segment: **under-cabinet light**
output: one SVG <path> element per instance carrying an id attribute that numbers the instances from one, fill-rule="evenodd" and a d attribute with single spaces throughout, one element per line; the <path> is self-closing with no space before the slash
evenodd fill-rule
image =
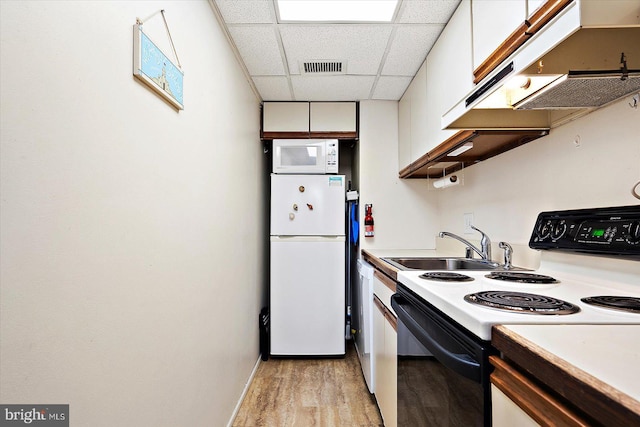
<path id="1" fill-rule="evenodd" d="M 398 4 L 398 0 L 345 0 L 341 1 L 331 0 L 277 0 L 276 2 L 280 21 L 309 21 L 332 22 L 391 22 L 395 13 Z"/>
<path id="2" fill-rule="evenodd" d="M 454 157 L 459 155 L 473 148 L 473 142 L 468 142 L 447 154 L 447 157 Z"/>

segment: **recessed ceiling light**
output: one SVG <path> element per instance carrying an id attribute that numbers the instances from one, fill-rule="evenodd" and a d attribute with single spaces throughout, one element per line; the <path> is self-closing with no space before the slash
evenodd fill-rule
<path id="1" fill-rule="evenodd" d="M 391 22 L 393 17 L 399 0 L 285 0 L 276 0 L 280 21 L 299 21 L 334 22 Z"/>

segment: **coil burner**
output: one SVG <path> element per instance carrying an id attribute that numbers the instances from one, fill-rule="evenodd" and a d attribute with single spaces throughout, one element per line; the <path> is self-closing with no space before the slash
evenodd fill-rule
<path id="1" fill-rule="evenodd" d="M 497 272 L 492 272 L 484 276 L 488 278 L 505 281 L 521 283 L 537 284 L 541 284 L 558 283 L 556 279 L 550 276 L 543 275 L 530 273 L 514 272 L 501 271 Z"/>
<path id="2" fill-rule="evenodd" d="M 520 292 L 502 291 L 483 291 L 477 293 L 465 295 L 465 301 L 491 308 L 507 311 L 511 311 L 526 314 L 559 315 L 572 314 L 580 311 L 580 308 L 568 302 L 547 296 Z"/>
<path id="3" fill-rule="evenodd" d="M 604 308 L 634 313 L 640 313 L 640 298 L 635 297 L 617 296 L 593 296 L 591 297 L 587 297 L 581 298 L 581 301 L 588 304 Z"/>
<path id="4" fill-rule="evenodd" d="M 471 277 L 463 274 L 452 272 L 430 272 L 420 275 L 419 277 L 426 280 L 440 281 L 451 282 L 465 282 L 475 280 Z"/>

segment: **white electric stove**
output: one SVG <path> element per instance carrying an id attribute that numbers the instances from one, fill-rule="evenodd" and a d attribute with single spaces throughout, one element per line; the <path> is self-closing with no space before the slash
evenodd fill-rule
<path id="1" fill-rule="evenodd" d="M 527 283 L 507 282 L 488 277 L 490 272 L 466 271 L 462 274 L 474 280 L 468 281 L 440 281 L 423 278 L 425 271 L 404 271 L 398 273 L 398 280 L 412 291 L 481 339 L 491 340 L 491 326 L 501 324 L 640 324 L 640 312 L 627 312 L 616 309 L 600 307 L 583 302 L 582 298 L 598 296 L 640 297 L 640 263 L 635 262 L 639 270 L 634 280 L 638 283 L 621 282 L 619 277 L 614 281 L 607 280 L 605 271 L 597 271 L 599 278 L 585 273 L 588 269 L 578 269 L 574 272 L 564 272 L 544 266 L 538 270 L 530 272 L 518 272 L 519 274 L 532 273 L 555 278 L 555 283 Z M 512 298 L 516 303 L 524 302 L 526 307 L 512 310 L 476 304 L 464 299 L 468 295 L 475 295 L 488 301 L 507 302 Z M 533 303 L 534 308 L 529 310 L 529 303 Z M 541 307 L 537 312 L 535 306 Z"/>
<path id="2" fill-rule="evenodd" d="M 508 275 L 532 275 L 524 283 L 501 280 L 492 277 L 502 272 L 458 270 L 454 272 L 400 271 L 397 279 L 410 290 L 482 340 L 491 340 L 491 326 L 499 324 L 640 324 L 640 206 L 625 207 L 541 213 L 534 228 L 530 242 L 532 248 L 543 250 L 540 268 L 533 271 L 508 271 Z M 613 304 L 613 309 L 593 304 L 587 297 L 604 297 L 605 304 Z M 512 309 L 498 308 L 498 304 L 511 302 L 523 306 Z M 436 276 L 452 276 L 450 281 L 440 277 L 428 277 L 432 272 Z"/>
<path id="3" fill-rule="evenodd" d="M 533 271 L 522 271 L 503 267 L 492 270 L 418 271 L 402 271 L 397 274 L 400 283 L 390 302 L 397 315 L 398 426 L 432 426 L 431 420 L 442 420 L 442 425 L 481 425 L 488 427 L 492 424 L 489 356 L 496 353 L 490 342 L 492 325 L 540 324 L 611 325 L 640 324 L 640 205 L 610 208 L 549 212 L 539 214 L 529 244 L 530 248 L 544 250 L 540 268 Z M 590 304 L 593 297 L 602 297 L 614 309 Z M 514 276 L 522 281 L 503 280 Z"/>

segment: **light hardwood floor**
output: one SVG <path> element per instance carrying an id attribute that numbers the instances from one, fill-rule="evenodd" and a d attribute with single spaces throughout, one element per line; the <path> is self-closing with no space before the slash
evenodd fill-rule
<path id="1" fill-rule="evenodd" d="M 261 363 L 233 424 L 234 427 L 306 427 L 310 426 L 331 427 L 381 427 L 383 423 L 374 398 L 367 389 L 353 343 L 350 340 L 347 344 L 347 353 L 344 358 L 330 359 L 323 358 L 295 359 L 272 358 Z"/>

